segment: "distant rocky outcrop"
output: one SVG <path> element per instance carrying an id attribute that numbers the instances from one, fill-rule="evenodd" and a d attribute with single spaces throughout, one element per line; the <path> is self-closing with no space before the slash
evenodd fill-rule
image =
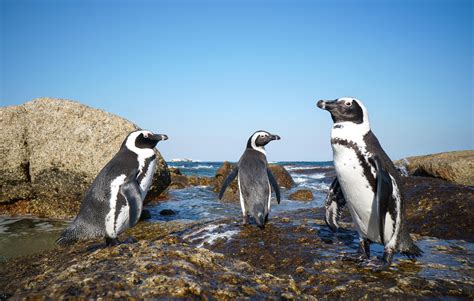
<path id="1" fill-rule="evenodd" d="M 269 168 L 274 176 L 280 187 L 283 187 L 287 189 L 292 188 L 295 184 L 290 174 L 286 170 L 283 166 L 275 165 L 269 165 Z M 235 166 L 236 165 L 226 161 L 216 172 L 214 183 L 213 191 L 218 194 L 225 180 Z M 225 201 L 239 201 L 237 178 L 227 187 L 222 199 Z"/>
<path id="2" fill-rule="evenodd" d="M 463 185 L 474 186 L 474 150 L 467 150 L 463 151 L 459 151 L 449 152 L 412 157 L 396 161 L 395 164 L 407 171 L 408 175 L 421 176 L 425 176 L 439 178 L 446 180 L 450 182 Z"/>
<path id="3" fill-rule="evenodd" d="M 0 107 L 0 130 L 2 138 L 0 151 L 0 214 L 13 215 L 32 215 L 59 218 L 73 217 L 78 211 L 83 194 L 101 169 L 115 154 L 128 133 L 138 128 L 136 125 L 118 116 L 71 101 L 51 98 L 40 98 L 19 106 Z M 156 197 L 170 184 L 170 176 L 166 163 L 158 151 L 156 151 L 157 159 L 156 171 L 152 186 L 147 196 L 147 201 Z"/>
<path id="4" fill-rule="evenodd" d="M 178 168 L 170 168 L 171 182 L 169 186 L 170 189 L 181 189 L 192 186 L 209 186 L 213 185 L 214 181 L 214 179 L 210 177 L 200 177 L 196 176 L 184 175 L 181 172 Z"/>

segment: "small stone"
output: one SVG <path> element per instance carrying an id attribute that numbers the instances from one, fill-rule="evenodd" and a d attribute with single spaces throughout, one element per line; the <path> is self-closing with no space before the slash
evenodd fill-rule
<path id="1" fill-rule="evenodd" d="M 312 201 L 313 199 L 313 194 L 311 190 L 305 189 L 300 189 L 302 190 L 298 190 L 290 195 L 288 198 L 291 200 L 308 201 Z"/>
<path id="2" fill-rule="evenodd" d="M 161 210 L 159 214 L 165 216 L 175 215 L 177 213 L 174 210 L 170 209 L 165 209 Z"/>

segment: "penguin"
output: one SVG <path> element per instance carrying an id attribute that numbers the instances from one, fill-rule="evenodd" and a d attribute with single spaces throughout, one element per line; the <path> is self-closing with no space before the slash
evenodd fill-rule
<path id="1" fill-rule="evenodd" d="M 266 131 L 260 130 L 251 135 L 248 140 L 246 148 L 237 165 L 224 181 L 219 194 L 219 199 L 221 199 L 228 185 L 237 177 L 238 183 L 239 193 L 244 225 L 249 223 L 248 216 L 250 215 L 255 221 L 258 227 L 262 229 L 265 227 L 270 209 L 272 187 L 276 194 L 278 205 L 280 202 L 280 192 L 278 183 L 268 167 L 268 163 L 266 157 L 265 145 L 274 140 L 280 140 L 279 135 L 273 135 Z"/>
<path id="2" fill-rule="evenodd" d="M 377 138 L 371 130 L 367 110 L 360 100 L 349 97 L 345 97 L 330 101 L 319 100 L 316 105 L 321 109 L 329 111 L 334 122 L 331 134 L 331 141 L 336 177 L 331 186 L 327 196 L 325 206 L 326 212 L 325 217 L 326 223 L 334 232 L 339 228 L 338 220 L 344 208 L 348 208 L 359 235 L 359 247 L 357 259 L 372 264 L 370 260 L 370 243 L 378 243 L 384 245 L 384 254 L 377 267 L 384 270 L 390 266 L 393 258 L 394 252 L 398 252 L 412 259 L 421 256 L 422 252 L 413 242 L 408 232 L 406 223 L 404 199 L 400 175 L 393 163 L 381 146 Z"/>
<path id="3" fill-rule="evenodd" d="M 56 242 L 60 245 L 70 245 L 82 240 L 104 237 L 107 246 L 118 244 L 117 236 L 137 223 L 142 211 L 143 201 L 150 187 L 155 172 L 156 158 L 154 148 L 159 141 L 168 139 L 167 135 L 153 133 L 145 130 L 138 130 L 130 133 L 123 142 L 118 152 L 102 169 L 86 192 L 78 214 L 74 220 L 62 233 Z"/>

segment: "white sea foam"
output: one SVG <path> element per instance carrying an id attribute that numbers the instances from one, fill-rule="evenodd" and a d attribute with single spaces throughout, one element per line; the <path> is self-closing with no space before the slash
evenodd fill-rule
<path id="1" fill-rule="evenodd" d="M 289 171 L 298 170 L 310 170 L 320 168 L 325 169 L 325 167 L 319 166 L 297 166 L 291 165 L 285 166 L 287 165 L 283 166 Z"/>
<path id="2" fill-rule="evenodd" d="M 188 169 L 209 169 L 216 168 L 215 166 L 209 165 L 203 165 L 189 166 L 181 165 L 177 165 L 175 166 L 171 166 L 175 168 Z"/>
<path id="3" fill-rule="evenodd" d="M 183 239 L 188 240 L 191 242 L 201 240 L 201 241 L 197 247 L 200 248 L 204 246 L 204 244 L 212 244 L 218 239 L 222 238 L 229 239 L 240 231 L 236 230 L 229 230 L 222 232 L 214 231 L 223 226 L 228 226 L 225 224 L 218 224 L 216 225 L 209 225 L 196 231 L 189 234 L 183 236 Z"/>

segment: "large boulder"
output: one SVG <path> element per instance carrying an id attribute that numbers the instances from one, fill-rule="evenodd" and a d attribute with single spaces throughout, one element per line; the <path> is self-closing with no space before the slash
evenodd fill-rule
<path id="1" fill-rule="evenodd" d="M 33 215 L 58 218 L 73 217 L 78 211 L 83 194 L 101 169 L 116 153 L 129 132 L 138 129 L 136 125 L 118 116 L 71 101 L 59 99 L 41 98 L 21 105 L 0 108 L 0 128 L 2 139 L 0 149 L 0 214 Z M 169 185 L 170 179 L 168 168 L 160 153 L 156 150 L 157 164 L 154 180 L 146 201 L 155 198 Z"/>
<path id="2" fill-rule="evenodd" d="M 474 150 L 468 150 L 464 151 L 458 151 L 434 154 L 422 156 L 410 157 L 394 162 L 399 166 L 406 169 L 406 170 L 409 175 L 434 177 L 443 179 L 453 183 L 470 186 L 474 186 Z"/>
<path id="3" fill-rule="evenodd" d="M 269 165 L 269 168 L 274 176 L 280 187 L 288 189 L 294 186 L 294 182 L 290 174 L 286 170 L 283 166 L 275 165 Z M 213 191 L 218 194 L 225 180 L 235 166 L 236 165 L 226 161 L 216 172 L 214 183 Z M 225 201 L 238 201 L 239 199 L 237 179 L 234 179 L 231 183 L 227 188 L 224 194 L 222 199 Z"/>

